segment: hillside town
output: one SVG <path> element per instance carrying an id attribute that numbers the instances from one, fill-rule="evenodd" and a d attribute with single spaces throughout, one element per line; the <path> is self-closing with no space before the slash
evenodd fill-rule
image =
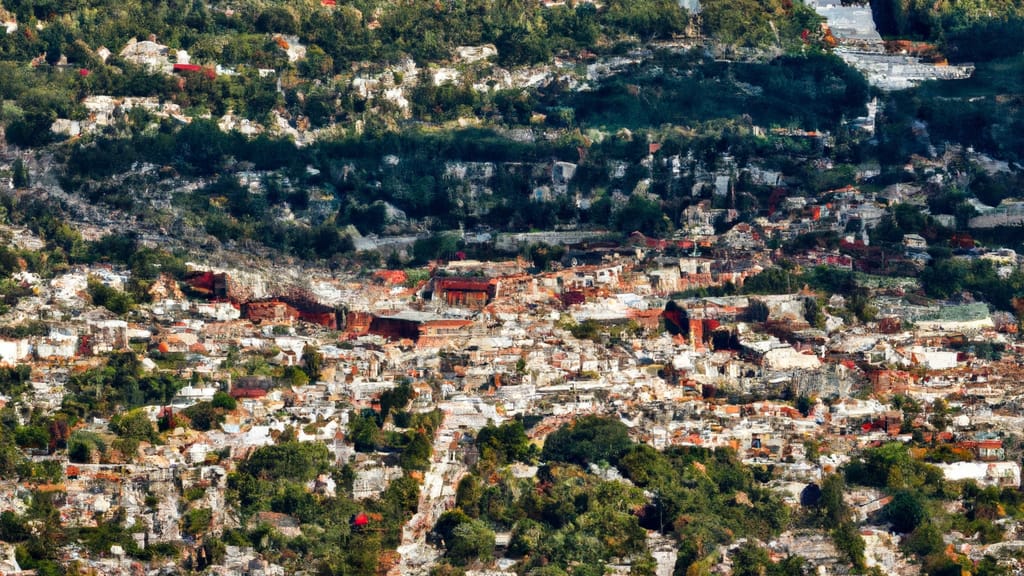
<path id="1" fill-rule="evenodd" d="M 619 243 L 569 232 L 498 236 L 490 242 L 546 246 L 563 254 L 541 271 L 523 256 L 485 262 L 456 255 L 415 270 L 379 270 L 348 278 L 317 271 L 301 282 L 285 283 L 257 272 L 190 263 L 180 281 L 163 274 L 149 286 L 150 301 L 121 316 L 95 304 L 96 284 L 121 292 L 132 279 L 124 266 L 80 265 L 47 280 L 26 271 L 13 276 L 28 293 L 2 316 L 9 334 L 0 339 L 0 363 L 25 374 L 30 393 L 0 398 L 0 403 L 21 425 L 67 404 L 74 376 L 104 365 L 110 357 L 130 356 L 144 375 L 169 373 L 189 383 L 164 400 L 141 409 L 154 426 L 225 393 L 235 401 L 220 421 L 204 430 L 178 425 L 126 452 L 92 450 L 85 459 L 52 446 L 24 449 L 33 462 L 53 462 L 60 471 L 45 483 L 4 480 L 0 495 L 3 510 L 25 511 L 34 491 L 57 492 L 61 527 L 94 526 L 121 517 L 139 545 L 190 542 L 183 527 L 193 510 L 211 510 L 210 532 L 237 527 L 238 518 L 225 504 L 226 477 L 255 450 L 289 435 L 299 442 L 324 443 L 336 463 L 353 469 L 352 494 L 356 500 L 379 497 L 404 471 L 387 452 L 368 451 L 353 441 L 353 417 L 362 410 L 379 411 L 381 394 L 403 383 L 411 387 L 410 411 L 443 413 L 426 479 L 421 478 L 418 512 L 406 526 L 393 573 L 405 573 L 437 556 L 423 540 L 441 513 L 453 506 L 457 480 L 480 454 L 469 440 L 483 428 L 523 417 L 536 422 L 527 432 L 538 445 L 560 425 L 590 413 L 624 421 L 635 440 L 659 449 L 677 446 L 731 448 L 749 465 L 771 467 L 771 487 L 798 507 L 803 489 L 835 471 L 860 450 L 889 442 L 922 443 L 957 456 L 939 467 L 947 480 L 1015 488 L 1020 485 L 1018 404 L 1021 354 L 1017 320 L 982 303 L 926 301 L 910 276 L 870 286 L 873 253 L 858 234 L 850 234 L 840 249 L 813 248 L 785 260 L 771 244 L 795 229 L 846 228 L 850 219 L 880 219 L 885 201 L 848 187 L 820 199 L 786 198 L 786 218 L 733 226 L 717 235 L 713 223 L 726 212 L 698 204 L 686 210 L 691 227 L 675 239 L 658 240 L 636 233 Z M 865 281 L 866 296 L 830 294 L 794 284 L 776 292 L 742 290 L 782 263 L 794 274 L 824 266 Z M 863 528 L 866 563 L 888 573 L 912 573 L 886 526 Z M 841 560 L 832 545 L 813 535 L 789 532 L 770 544 L 780 552 L 797 550 L 826 573 Z M 138 565 L 117 546 L 99 555 L 72 548 L 61 553 L 104 574 L 135 573 Z M 221 564 L 228 573 L 281 574 L 245 546 L 229 546 Z M 879 491 L 857 490 L 844 495 L 857 518 L 865 520 L 888 502 Z M 959 249 L 956 259 L 993 261 L 1008 273 L 1021 265 L 1013 250 Z M 981 546 L 969 533 L 943 537 L 956 550 L 976 559 L 1013 545 L 1013 541 Z M 911 271 L 927 253 L 923 237 L 906 234 L 903 253 L 888 256 Z M 82 419 L 67 433 L 111 437 L 110 420 Z M 269 511 L 263 519 L 285 535 L 301 534 L 296 518 Z M 31 231 L 7 226 L 6 241 L 23 248 L 43 245 Z M 321 476 L 307 490 L 334 493 L 335 480 Z M 10 547 L 3 572 L 20 573 Z M 728 285 L 739 295 L 699 296 Z M 29 335 L 10 335 L 20 325 Z"/>
<path id="2" fill-rule="evenodd" d="M 636 170 L 643 176 L 631 191 L 611 191 L 612 211 L 625 211 L 661 178 L 690 197 L 669 234 L 658 237 L 581 225 L 521 233 L 480 227 L 427 233 L 428 224 L 385 202 L 381 234 L 347 228 L 355 260 L 343 268 L 268 260 L 268 251 L 187 228 L 178 198 L 210 184 L 149 165 L 136 167 L 146 185 L 135 201 L 165 217 L 143 220 L 134 212 L 102 211 L 63 191 L 53 176 L 54 160 L 9 149 L 5 166 L 27 165 L 28 188 L 6 181 L 6 197 L 21 203 L 37 197 L 56 204 L 85 241 L 103 243 L 115 229 L 133 230 L 134 250 L 175 250 L 192 258 L 174 272 L 111 261 L 68 265 L 49 276 L 24 261 L 10 277 L 17 292 L 0 318 L 0 366 L 9 381 L 0 402 L 32 471 L 0 482 L 0 508 L 22 516 L 42 494 L 52 494 L 62 530 L 102 530 L 114 524 L 125 532 L 118 544 L 62 547 L 58 559 L 106 574 L 185 569 L 251 574 L 288 574 L 283 560 L 244 540 L 211 551 L 210 537 L 263 530 L 301 541 L 311 529 L 290 506 L 241 513 L 237 477 L 261 449 L 294 443 L 322 445 L 338 474 L 319 473 L 302 485 L 308 498 L 344 496 L 373 510 L 411 479 L 415 490 L 392 552 L 381 555 L 377 573 L 426 574 L 447 558 L 436 532 L 458 504 L 460 488 L 482 458 L 475 438 L 494 427 L 529 421 L 528 442 L 540 448 L 548 436 L 590 414 L 627 426 L 631 440 L 658 450 L 702 449 L 735 453 L 795 515 L 807 507 L 807 493 L 848 468 L 858 455 L 895 444 L 910 447 L 949 483 L 1015 490 L 1020 486 L 1018 317 L 961 289 L 936 298 L 920 278 L 937 256 L 1008 279 L 1019 274 L 1021 259 L 1013 249 L 973 241 L 1014 214 L 1011 199 L 994 208 L 972 198 L 971 217 L 936 211 L 925 216 L 930 225 L 967 230 L 952 235 L 901 226 L 900 209 L 927 210 L 934 186 L 970 181 L 964 165 L 997 179 L 1013 172 L 1011 165 L 958 145 L 932 145 L 903 168 L 908 181 L 877 186 L 878 164 L 856 165 L 846 186 L 807 194 L 795 173 L 775 167 L 780 155 L 829 171 L 835 139 L 829 132 L 751 126 L 751 134 L 773 144 L 776 157 L 738 159 L 726 151 L 709 160 L 650 141 L 638 164 L 608 160 L 612 181 Z M 895 574 L 920 573 L 906 551 L 907 539 L 884 520 L 894 497 L 880 486 L 857 486 L 842 497 L 864 543 L 863 566 Z M 529 203 L 548 208 L 568 202 L 583 214 L 598 200 L 579 191 L 582 157 L 514 165 L 530 186 Z M 823 531 L 792 528 L 762 543 L 777 559 L 798 555 L 822 574 L 846 574 L 848 557 Z M 460 189 L 467 214 L 484 213 L 502 163 L 451 160 L 438 169 Z M 993 557 L 1015 567 L 1017 521 L 1006 518 L 1000 540 L 955 530 L 941 536 L 954 558 L 970 563 Z M 429 459 L 414 468 L 404 461 L 404 447 L 366 439 L 368 414 L 377 414 L 369 434 L 423 436 L 407 414 L 440 417 L 427 435 Z M 346 208 L 327 188 L 315 188 L 305 211 L 276 210 L 274 219 L 312 227 Z M 251 200 L 288 176 L 238 163 L 226 176 Z M 513 531 L 495 532 L 492 562 L 479 562 L 469 574 L 512 574 L 517 561 Z M 679 545 L 650 529 L 646 545 L 660 575 L 673 574 Z M 49 241 L 29 226 L 4 224 L 5 242 L 23 253 L 46 250 Z M 730 573 L 737 543 L 719 545 L 713 573 Z M 119 410 L 139 418 L 147 432 L 127 443 Z M 410 264 L 431 238 L 448 245 L 421 267 Z M 5 573 L 21 573 L 16 546 L 2 543 Z M 591 473 L 632 486 L 608 462 L 590 465 Z M 870 138 L 876 119 L 854 118 L 845 127 Z M 383 514 L 358 512 L 350 529 L 368 530 Z M 386 178 L 404 159 L 385 154 L 375 168 Z M 535 478 L 541 460 L 511 468 L 515 478 Z M 402 398 L 403 421 L 393 415 L 389 394 Z M 628 573 L 632 560 L 621 558 L 607 569 Z M 117 296 L 131 292 L 136 303 L 118 306 Z M 141 561 L 145 549 L 164 555 Z M 749 209 L 754 193 L 765 206 Z"/>
<path id="3" fill-rule="evenodd" d="M 1024 75 L 1024 8 L 1009 0 L 946 2 L 791 0 L 366 0 L 285 2 L 0 0 L 0 575 L 449 576 L 1004 576 L 1024 574 L 1024 416 L 1024 232 Z"/>

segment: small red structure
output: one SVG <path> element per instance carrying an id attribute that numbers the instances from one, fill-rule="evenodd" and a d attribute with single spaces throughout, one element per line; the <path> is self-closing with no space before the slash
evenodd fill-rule
<path id="1" fill-rule="evenodd" d="M 173 66 L 173 70 L 176 72 L 181 72 L 185 71 L 192 72 L 198 72 L 202 71 L 202 67 L 199 65 L 193 64 L 175 63 Z"/>
<path id="2" fill-rule="evenodd" d="M 560 294 L 560 299 L 563 305 L 567 307 L 570 306 L 584 303 L 586 300 L 585 294 L 581 291 L 575 290 L 569 290 Z"/>
<path id="3" fill-rule="evenodd" d="M 258 399 L 266 396 L 268 392 L 267 390 L 259 388 L 233 388 L 229 393 L 234 399 Z"/>
<path id="4" fill-rule="evenodd" d="M 298 319 L 300 315 L 296 309 L 286 303 L 279 300 L 270 300 L 258 302 L 249 302 L 242 307 L 242 316 L 251 321 L 257 323 L 268 322 L 273 323 L 290 322 Z"/>
<path id="5" fill-rule="evenodd" d="M 405 283 L 408 279 L 406 272 L 402 270 L 379 270 L 374 273 L 374 278 L 387 285 L 400 285 Z"/>
<path id="6" fill-rule="evenodd" d="M 369 516 L 364 512 L 360 512 L 353 517 L 352 522 L 353 527 L 359 528 L 367 526 L 369 523 Z"/>
<path id="7" fill-rule="evenodd" d="M 83 68 L 79 70 L 79 74 L 81 77 L 85 77 L 89 75 L 90 74 L 90 70 Z"/>
<path id="8" fill-rule="evenodd" d="M 435 291 L 441 295 L 449 306 L 462 306 L 474 308 L 482 308 L 495 297 L 497 286 L 497 281 L 493 279 L 466 277 L 453 277 L 449 278 L 440 278 L 435 281 Z"/>

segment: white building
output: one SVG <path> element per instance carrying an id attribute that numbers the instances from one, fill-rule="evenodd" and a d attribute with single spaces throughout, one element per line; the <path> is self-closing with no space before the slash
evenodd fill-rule
<path id="1" fill-rule="evenodd" d="M 980 485 L 1019 488 L 1021 480 L 1021 469 L 1019 464 L 1015 462 L 957 462 L 937 465 L 943 472 L 945 479 L 951 481 L 973 480 Z"/>
<path id="2" fill-rule="evenodd" d="M 913 347 L 911 352 L 914 363 L 923 365 L 927 368 L 933 370 L 943 370 L 955 368 L 957 365 L 957 352 L 952 351 L 940 350 L 926 349 L 922 347 Z"/>
<path id="3" fill-rule="evenodd" d="M 14 365 L 26 359 L 29 355 L 31 350 L 27 339 L 14 340 L 0 339 L 0 363 L 10 365 Z"/>
<path id="4" fill-rule="evenodd" d="M 171 401 L 171 405 L 177 408 L 185 408 L 201 402 L 212 400 L 218 388 L 211 387 L 194 387 L 191 385 L 187 385 L 181 388 Z"/>

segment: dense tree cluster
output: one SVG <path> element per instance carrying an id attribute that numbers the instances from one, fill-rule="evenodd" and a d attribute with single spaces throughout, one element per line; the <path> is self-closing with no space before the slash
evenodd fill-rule
<path id="1" fill-rule="evenodd" d="M 476 444 L 479 451 L 481 460 L 500 467 L 515 462 L 530 462 L 536 455 L 536 446 L 530 443 L 526 435 L 523 421 L 519 418 L 498 426 L 489 425 L 481 429 L 476 436 Z"/>
<path id="2" fill-rule="evenodd" d="M 505 472 L 500 473 L 497 480 L 482 484 L 479 476 L 467 476 L 459 485 L 456 509 L 439 518 L 434 530 L 447 550 L 447 558 L 455 565 L 488 558 L 493 550 L 493 529 L 512 530 L 509 553 L 521 558 L 525 567 L 532 568 L 548 565 L 564 568 L 575 566 L 574 570 L 587 574 L 602 574 L 605 563 L 612 558 L 633 558 L 634 571 L 648 575 L 653 563 L 645 547 L 645 533 L 632 509 L 644 502 L 642 491 L 620 483 L 600 480 L 572 466 L 552 464 L 541 469 L 537 478 L 517 478 Z"/>
<path id="3" fill-rule="evenodd" d="M 732 451 L 676 447 L 663 452 L 630 441 L 626 427 L 616 420 L 589 415 L 550 434 L 539 457 L 544 461 L 535 478 L 517 478 L 502 464 L 533 459 L 519 420 L 483 429 L 476 439 L 482 456 L 474 474 L 464 477 L 457 488 L 456 509 L 441 517 L 433 530 L 448 551 L 447 560 L 456 565 L 490 557 L 494 531 L 511 531 L 510 554 L 520 559 L 523 569 L 555 569 L 600 574 L 609 558 L 630 559 L 634 573 L 653 574 L 654 565 L 644 545 L 645 529 L 657 530 L 680 541 L 677 571 L 706 569 L 714 559 L 719 544 L 727 544 L 740 537 L 762 537 L 780 532 L 787 524 L 789 515 L 784 504 L 756 479 L 751 470 L 741 464 Z M 603 480 L 578 466 L 606 468 L 611 464 L 635 486 Z M 778 565 L 768 562 L 761 565 L 781 574 L 796 574 L 802 562 L 795 558 Z M 752 573 L 756 573 L 760 556 L 750 560 Z"/>
<path id="4" fill-rule="evenodd" d="M 626 426 L 620 422 L 592 416 L 587 416 L 576 421 L 570 425 L 561 428 L 553 433 L 546 439 L 541 457 L 544 460 L 552 460 L 585 466 L 591 463 L 602 463 L 617 464 L 620 458 L 632 445 Z"/>
<path id="5" fill-rule="evenodd" d="M 186 382 L 173 374 L 164 372 L 155 373 L 145 371 L 139 357 L 133 352 L 114 353 L 109 357 L 105 366 L 74 374 L 69 380 L 63 409 L 79 416 L 96 415 L 111 415 L 120 410 L 148 405 L 165 405 Z"/>
<path id="6" fill-rule="evenodd" d="M 894 441 L 868 450 L 843 467 L 843 476 L 833 476 L 825 481 L 841 488 L 846 482 L 880 488 L 893 497 L 876 515 L 875 520 L 890 524 L 894 530 L 904 534 L 901 549 L 921 562 L 923 573 L 932 575 L 957 573 L 968 568 L 974 573 L 988 575 L 1004 574 L 1006 570 L 989 557 L 976 564 L 962 556 L 948 554 L 942 535 L 952 529 L 970 532 L 982 542 L 999 542 L 1003 537 L 1003 529 L 998 519 L 1019 513 L 1022 502 L 1019 491 L 1013 488 L 979 487 L 972 481 L 953 483 L 945 481 L 940 470 L 914 456 L 925 452 Z M 840 490 L 839 497 L 829 499 L 837 504 L 820 504 L 826 509 L 843 510 Z M 914 413 L 920 408 L 899 398 L 897 403 L 905 403 L 905 412 Z M 963 505 L 951 509 L 947 504 L 952 500 L 960 500 Z M 834 530 L 837 546 L 842 542 Z M 863 551 L 862 541 L 859 550 Z"/>
<path id="7" fill-rule="evenodd" d="M 1019 40 L 1024 32 L 1024 7 L 1011 0 L 984 0 L 969 2 L 953 2 L 931 3 L 920 0 L 881 0 L 871 3 L 877 25 L 883 35 L 913 37 L 943 41 L 953 54 L 965 60 L 986 59 L 996 55 L 1004 56 L 1018 53 Z"/>
<path id="8" fill-rule="evenodd" d="M 321 574 L 343 574 L 372 572 L 378 564 L 380 553 L 398 545 L 401 526 L 415 508 L 419 491 L 416 481 L 406 476 L 393 481 L 379 499 L 356 502 L 349 493 L 353 472 L 349 467 L 339 468 L 332 465 L 333 459 L 325 445 L 318 443 L 302 443 L 291 440 L 260 448 L 229 477 L 229 496 L 239 505 L 246 527 L 226 533 L 222 538 L 223 542 L 249 545 L 292 566 L 316 566 Z M 269 526 L 251 520 L 265 510 L 295 517 L 304 527 L 302 535 L 294 538 L 285 537 Z M 335 480 L 338 487 L 336 496 L 310 490 L 306 485 L 323 473 Z M 368 513 L 374 520 L 370 529 L 360 529 L 349 521 L 358 513 Z"/>
<path id="9" fill-rule="evenodd" d="M 816 30 L 821 18 L 806 4 L 784 0 L 773 0 L 762 2 L 755 0 L 712 0 L 701 2 L 701 9 L 702 24 L 706 33 L 728 48 L 741 47 L 759 47 L 776 45 L 791 46 L 799 45 L 802 39 L 804 30 Z"/>

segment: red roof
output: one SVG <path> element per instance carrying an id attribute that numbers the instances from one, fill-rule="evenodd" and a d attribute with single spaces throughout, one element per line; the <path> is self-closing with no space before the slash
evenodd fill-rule
<path id="1" fill-rule="evenodd" d="M 401 270 L 380 270 L 374 273 L 375 277 L 387 283 L 396 285 L 405 283 L 407 281 L 408 277 L 405 271 Z"/>
<path id="2" fill-rule="evenodd" d="M 202 70 L 202 68 L 200 65 L 190 64 L 177 63 L 173 65 L 173 71 L 187 71 L 198 72 Z"/>
<path id="3" fill-rule="evenodd" d="M 467 291 L 487 291 L 493 283 L 487 279 L 459 278 L 445 278 L 438 281 L 438 289 L 442 291 L 446 290 Z"/>
<path id="4" fill-rule="evenodd" d="M 366 526 L 369 522 L 369 518 L 367 514 L 363 512 L 361 512 L 354 517 L 352 522 L 354 526 L 359 527 Z"/>
<path id="5" fill-rule="evenodd" d="M 230 395 L 234 398 L 238 399 L 245 398 L 261 398 L 267 395 L 267 391 L 259 388 L 234 388 L 230 391 Z"/>

